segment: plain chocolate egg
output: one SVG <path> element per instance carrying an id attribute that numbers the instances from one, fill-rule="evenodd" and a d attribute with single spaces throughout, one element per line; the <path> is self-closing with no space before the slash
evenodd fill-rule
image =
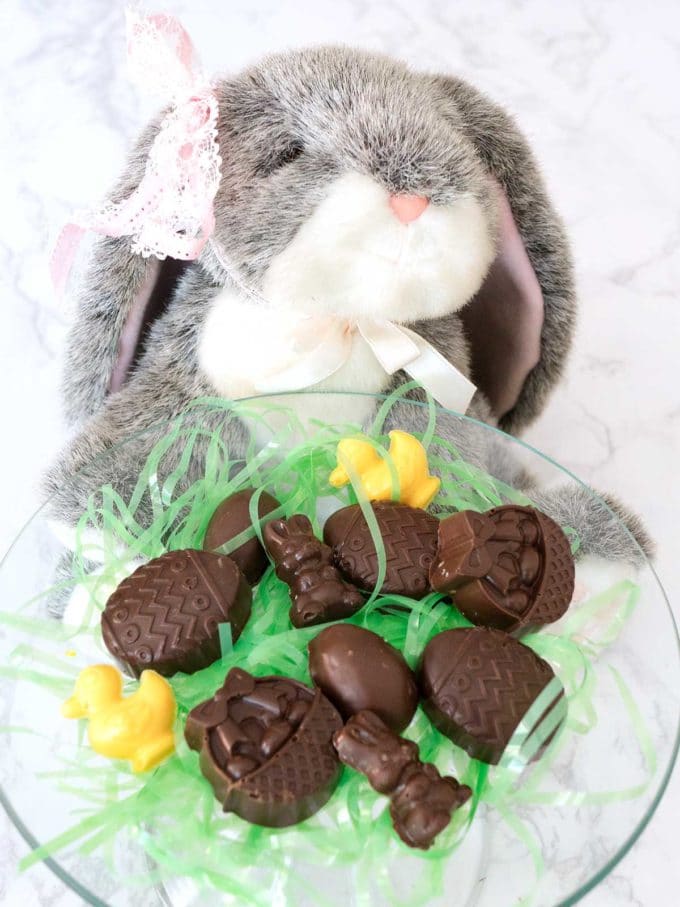
<path id="1" fill-rule="evenodd" d="M 351 624 L 339 623 L 326 628 L 309 643 L 309 668 L 314 682 L 347 720 L 351 715 L 366 709 L 373 711 L 393 730 L 398 733 L 410 723 L 418 702 L 418 691 L 415 678 L 402 654 L 376 633 Z"/>
<path id="2" fill-rule="evenodd" d="M 250 501 L 256 489 L 246 488 L 225 499 L 217 508 L 210 520 L 206 532 L 203 545 L 204 549 L 214 551 L 247 529 L 252 525 L 249 508 Z M 251 585 L 255 585 L 261 578 L 269 563 L 265 552 L 256 535 L 228 554 L 238 565 Z M 274 497 L 264 492 L 259 496 L 258 516 L 263 519 L 281 505 Z"/>

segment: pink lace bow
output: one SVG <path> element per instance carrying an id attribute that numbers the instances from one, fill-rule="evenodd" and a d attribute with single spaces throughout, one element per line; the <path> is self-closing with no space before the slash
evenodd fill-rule
<path id="1" fill-rule="evenodd" d="M 213 201 L 219 185 L 221 160 L 217 140 L 217 99 L 211 85 L 198 65 L 194 48 L 187 33 L 175 18 L 161 13 L 146 17 L 128 9 L 126 13 L 128 68 L 131 80 L 171 103 L 149 152 L 143 176 L 137 188 L 126 198 L 118 202 L 107 201 L 99 210 L 79 211 L 59 235 L 51 260 L 52 277 L 57 291 L 62 291 L 82 235 L 87 229 L 109 236 L 131 236 L 132 251 L 141 255 L 191 260 L 197 258 L 214 229 Z"/>

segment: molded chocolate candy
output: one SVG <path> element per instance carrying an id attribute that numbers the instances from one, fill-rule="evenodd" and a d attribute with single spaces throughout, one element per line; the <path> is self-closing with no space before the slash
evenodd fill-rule
<path id="1" fill-rule="evenodd" d="M 395 830 L 407 845 L 422 849 L 428 849 L 438 834 L 449 824 L 452 813 L 469 799 L 472 791 L 452 777 L 442 777 L 435 765 L 420 762 L 418 746 L 413 742 L 397 736 L 373 711 L 366 710 L 353 715 L 343 729 L 334 735 L 334 743 L 342 761 L 365 775 L 375 790 L 390 797 L 390 813 Z"/>
<path id="2" fill-rule="evenodd" d="M 250 822 L 270 827 L 283 827 L 302 821 L 322 807 L 330 797 L 339 779 L 342 769 L 332 744 L 332 735 L 342 727 L 342 721 L 336 710 L 318 689 L 314 691 L 292 679 L 274 676 L 257 678 L 236 667 L 229 672 L 222 687 L 213 697 L 194 708 L 187 717 L 185 736 L 190 747 L 200 752 L 200 767 L 226 812 L 233 812 Z"/>
<path id="3" fill-rule="evenodd" d="M 381 590 L 383 594 L 397 594 L 420 599 L 430 591 L 429 572 L 436 551 L 438 520 L 426 511 L 395 502 L 372 502 L 372 506 L 384 544 L 386 559 L 386 576 Z M 355 504 L 341 509 L 331 515 L 324 527 L 324 541 L 333 547 L 335 560 L 345 577 L 360 588 L 372 592 L 378 580 L 377 553 L 369 528 L 359 505 Z"/>
<path id="4" fill-rule="evenodd" d="M 473 623 L 510 631 L 529 625 L 538 626 L 556 621 L 566 612 L 574 591 L 574 563 L 568 540 L 559 526 L 550 518 L 534 508 L 506 504 L 484 513 L 464 511 L 446 518 L 440 522 L 437 554 L 430 572 L 430 583 L 435 591 L 452 593 L 455 605 Z"/>
<path id="5" fill-rule="evenodd" d="M 555 677 L 551 666 L 522 643 L 503 632 L 491 628 L 472 627 L 444 631 L 430 640 L 423 653 L 419 671 L 419 679 L 424 709 L 437 728 L 474 758 L 493 764 L 497 763 L 518 726 L 536 699 Z M 559 687 L 529 731 L 528 737 L 556 706 L 564 707 L 562 688 Z M 556 729 L 538 747 L 539 752 L 546 747 Z"/>
<path id="6" fill-rule="evenodd" d="M 206 550 L 216 550 L 252 525 L 249 507 L 255 489 L 247 488 L 236 493 L 225 500 L 218 506 L 210 520 L 206 531 L 203 546 Z M 251 585 L 257 584 L 268 566 L 266 554 L 256 535 L 242 544 L 229 555 L 238 565 Z M 258 500 L 258 514 L 261 520 L 280 506 L 279 502 L 264 491 Z"/>
<path id="7" fill-rule="evenodd" d="M 305 515 L 297 514 L 286 520 L 274 520 L 265 526 L 263 536 L 266 547 L 276 567 L 276 575 L 290 586 L 292 605 L 289 613 L 292 625 L 299 628 L 350 617 L 364 605 L 364 596 L 353 586 L 346 583 L 332 562 L 332 552 L 330 548 L 314 536 L 311 523 Z"/>
<path id="8" fill-rule="evenodd" d="M 162 675 L 170 676 L 177 672 L 192 673 L 210 665 L 221 656 L 219 623 L 230 623 L 233 642 L 237 640 L 250 615 L 252 591 L 237 565 L 231 558 L 199 550 L 186 549 L 169 552 L 140 567 L 121 583 L 108 600 L 101 618 L 102 635 L 108 650 L 137 676 L 146 668 L 152 668 Z"/>
<path id="9" fill-rule="evenodd" d="M 338 709 L 345 719 L 362 710 L 369 709 L 374 712 L 395 732 L 401 732 L 410 722 L 418 704 L 418 690 L 414 676 L 401 653 L 375 633 L 360 627 L 342 623 L 328 627 L 309 643 L 309 669 L 314 682 Z"/>

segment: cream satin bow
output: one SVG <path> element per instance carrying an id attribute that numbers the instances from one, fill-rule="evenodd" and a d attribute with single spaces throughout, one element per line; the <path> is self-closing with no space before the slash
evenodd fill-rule
<path id="1" fill-rule="evenodd" d="M 304 319 L 278 340 L 282 358 L 277 362 L 268 357 L 268 366 L 255 381 L 256 392 L 264 394 L 299 390 L 314 386 L 337 372 L 348 359 L 357 333 L 363 338 L 386 373 L 390 375 L 402 369 L 425 388 L 438 403 L 446 408 L 462 413 L 466 411 L 476 389 L 475 385 L 421 336 L 409 328 L 392 322 L 363 319 L 354 322 L 338 318 L 321 316 Z"/>

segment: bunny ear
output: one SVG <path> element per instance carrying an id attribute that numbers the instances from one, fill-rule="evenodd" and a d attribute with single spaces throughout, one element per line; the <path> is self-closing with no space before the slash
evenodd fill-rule
<path id="1" fill-rule="evenodd" d="M 277 551 L 278 553 L 290 536 L 290 531 L 286 520 L 282 518 L 269 521 L 265 525 L 262 530 L 264 546 L 269 554 L 273 556 Z"/>
<path id="2" fill-rule="evenodd" d="M 114 237 L 130 236 L 133 252 L 164 258 L 168 256 L 183 260 L 196 259 L 213 231 L 214 225 L 213 201 L 219 185 L 221 160 L 217 138 L 218 99 L 213 87 L 198 65 L 191 39 L 177 20 L 168 15 L 142 16 L 133 10 L 127 10 L 127 34 L 128 70 L 131 77 L 149 92 L 160 94 L 170 103 L 152 141 L 148 145 L 144 165 L 127 193 L 116 193 L 97 209 L 79 212 L 61 234 L 51 261 L 53 277 L 58 288 L 64 282 L 80 236 L 86 229 Z"/>
<path id="3" fill-rule="evenodd" d="M 498 254 L 480 291 L 460 313 L 470 342 L 474 382 L 489 399 L 502 430 L 516 433 L 536 418 L 547 401 L 550 390 L 561 375 L 572 340 L 576 311 L 574 279 L 570 250 L 564 227 L 548 196 L 541 173 L 528 144 L 507 112 L 465 81 L 449 76 L 427 77 L 445 116 L 471 141 L 490 178 L 496 182 L 499 191 L 500 229 Z"/>
<path id="4" fill-rule="evenodd" d="M 141 356 L 152 325 L 158 320 L 168 307 L 179 281 L 188 266 L 188 262 L 167 258 L 162 261 L 155 259 L 147 259 L 145 278 L 139 289 L 132 298 L 129 310 L 117 343 L 117 353 L 111 372 L 108 388 L 110 393 L 120 390 Z"/>
<path id="5" fill-rule="evenodd" d="M 498 253 L 480 290 L 460 312 L 470 347 L 473 380 L 489 401 L 494 415 L 499 419 L 515 407 L 529 375 L 541 359 L 541 338 L 545 315 L 543 293 L 521 237 L 506 195 L 498 185 L 499 207 L 499 242 Z"/>
<path id="6" fill-rule="evenodd" d="M 64 392 L 67 418 L 75 423 L 95 413 L 110 392 L 120 389 L 134 362 L 151 320 L 161 312 L 185 263 L 167 259 L 160 261 L 154 257 L 145 257 L 134 251 L 128 236 L 103 236 L 95 242 L 78 288 L 72 325 L 67 341 Z M 145 171 L 148 152 L 159 132 L 161 117 L 146 127 L 132 151 L 124 171 L 111 195 L 113 203 L 130 196 L 138 187 Z"/>
<path id="7" fill-rule="evenodd" d="M 187 262 L 197 258 L 214 228 L 213 203 L 220 179 L 220 158 L 217 137 L 218 100 L 213 88 L 198 66 L 190 39 L 177 20 L 163 15 L 144 17 L 128 11 L 128 64 L 133 78 L 151 91 L 164 94 L 171 104 L 145 132 L 129 160 L 125 175 L 108 200 L 98 209 L 80 212 L 61 234 L 53 256 L 53 274 L 57 286 L 64 283 L 80 237 L 88 229 L 107 237 L 96 245 L 93 260 L 85 279 L 76 322 L 69 343 L 65 389 L 68 415 L 75 421 L 96 411 L 109 391 L 119 390 L 133 365 L 152 321 L 162 313 Z"/>

